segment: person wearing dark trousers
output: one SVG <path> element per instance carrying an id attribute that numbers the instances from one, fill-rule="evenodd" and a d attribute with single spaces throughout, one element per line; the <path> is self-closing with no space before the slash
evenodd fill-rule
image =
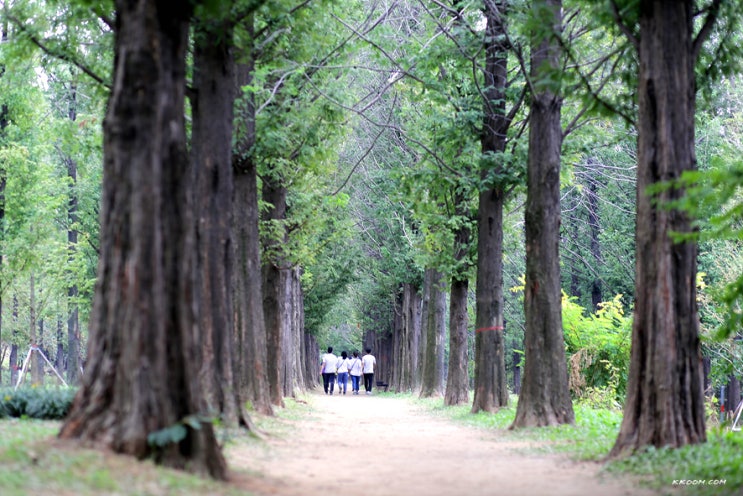
<path id="1" fill-rule="evenodd" d="M 333 395 L 334 390 L 336 369 L 338 360 L 338 357 L 332 353 L 333 349 L 332 346 L 327 348 L 327 353 L 323 355 L 320 371 L 322 375 L 323 379 L 324 392 L 327 394 Z"/>
<path id="2" fill-rule="evenodd" d="M 364 382 L 365 391 L 367 395 L 371 395 L 373 386 L 374 376 L 374 372 L 376 364 L 376 359 L 371 353 L 371 348 L 366 348 L 365 352 L 366 352 L 362 359 L 362 368 L 363 372 Z"/>

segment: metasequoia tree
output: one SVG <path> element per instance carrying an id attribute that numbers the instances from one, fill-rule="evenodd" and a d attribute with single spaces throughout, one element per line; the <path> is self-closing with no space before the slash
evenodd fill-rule
<path id="1" fill-rule="evenodd" d="M 5 206 L 6 200 L 7 170 L 4 161 L 0 163 L 0 241 L 3 241 L 5 236 Z M 0 143 L 4 143 L 7 128 L 9 124 L 9 110 L 7 102 L 3 99 L 0 103 Z M 8 36 L 8 24 L 7 19 L 4 15 L 1 27 L 0 39 L 3 43 L 7 42 Z M 0 338 L 2 338 L 2 292 L 0 292 Z M 16 357 L 10 359 L 9 367 L 11 371 L 11 383 L 13 378 L 13 370 L 16 363 Z M 5 256 L 3 251 L 0 250 L 0 270 L 2 270 Z M 5 75 L 6 67 L 4 64 L 0 64 L 0 79 Z M 5 350 L 0 350 L 0 358 L 5 358 Z M 0 383 L 2 378 L 2 367 L 0 362 Z M 6 10 L 6 3 L 3 1 L 3 10 Z"/>
<path id="2" fill-rule="evenodd" d="M 530 118 L 525 225 L 526 265 L 524 297 L 525 327 L 525 364 L 516 415 L 512 427 L 520 427 L 554 425 L 575 422 L 569 390 L 562 322 L 559 260 L 560 220 L 560 161 L 562 140 L 561 113 L 562 97 L 559 88 L 549 76 L 558 68 L 560 51 L 559 37 L 561 30 L 561 0 L 542 0 L 533 4 L 532 9 L 540 27 L 532 36 L 531 65 L 530 81 L 532 94 Z"/>
<path id="3" fill-rule="evenodd" d="M 243 93 L 242 88 L 253 83 L 255 67 L 254 42 L 254 14 L 250 13 L 239 25 L 245 31 L 244 42 L 236 69 L 236 93 L 238 97 L 236 107 L 236 145 L 232 160 L 234 179 L 234 193 L 232 201 L 233 218 L 232 233 L 235 262 L 233 287 L 234 293 L 234 327 L 237 338 L 236 354 L 238 358 L 237 380 L 243 383 L 247 397 L 257 411 L 264 414 L 272 414 L 273 410 L 270 399 L 266 357 L 267 343 L 263 306 L 259 232 L 258 179 L 256 162 L 251 152 L 256 138 L 255 111 L 255 98 L 252 92 Z"/>
<path id="4" fill-rule="evenodd" d="M 339 41 L 337 14 L 344 6 L 321 5 L 311 2 L 298 2 L 294 5 L 276 5 L 260 10 L 261 22 L 256 22 L 253 54 L 256 66 L 253 82 L 246 90 L 255 93 L 255 140 L 249 152 L 249 159 L 255 162 L 261 180 L 262 208 L 261 212 L 263 312 L 267 339 L 267 371 L 271 403 L 281 405 L 285 396 L 295 396 L 305 384 L 303 361 L 304 345 L 304 301 L 300 278 L 309 263 L 334 236 L 322 240 L 319 236 L 328 220 L 323 214 L 337 200 L 326 197 L 326 187 L 336 163 L 334 144 L 345 129 L 340 125 L 341 113 L 325 95 L 341 90 L 341 85 L 330 66 L 342 62 L 344 40 Z M 317 352 L 310 359 L 317 365 Z"/>
<path id="5" fill-rule="evenodd" d="M 450 338 L 448 367 L 444 401 L 446 405 L 456 405 L 469 403 L 468 345 L 468 311 L 467 306 L 469 287 L 468 267 L 455 267 L 451 279 L 449 321 L 449 334 Z M 469 251 L 470 243 L 470 222 L 462 222 L 455 234 L 454 259 L 459 263 L 465 260 Z M 459 191 L 455 195 L 454 206 L 458 209 L 457 216 L 465 217 L 466 202 Z"/>
<path id="6" fill-rule="evenodd" d="M 425 356 L 422 366 L 422 374 L 420 396 L 421 398 L 442 396 L 444 392 L 444 361 L 445 355 L 444 342 L 446 334 L 446 323 L 445 319 L 446 307 L 446 292 L 444 287 L 443 274 L 430 267 L 426 272 L 425 283 L 429 288 L 424 293 L 429 299 L 422 330 L 426 335 L 424 352 Z"/>
<path id="7" fill-rule="evenodd" d="M 235 101 L 235 62 L 233 54 L 233 21 L 227 17 L 219 20 L 197 22 L 194 31 L 194 75 L 191 101 L 192 115 L 192 143 L 191 150 L 194 187 L 194 206 L 197 249 L 196 279 L 199 283 L 196 289 L 202 359 L 200 370 L 200 378 L 209 411 L 219 415 L 227 425 L 251 425 L 244 406 L 246 401 L 244 384 L 238 375 L 245 367 L 238 365 L 246 357 L 236 353 L 241 350 L 234 327 L 233 292 L 234 249 L 233 244 L 233 205 L 234 187 L 232 161 L 233 108 Z"/>
<path id="8" fill-rule="evenodd" d="M 104 124 L 104 177 L 101 222 L 101 250 L 97 282 L 91 318 L 87 369 L 80 389 L 59 434 L 60 438 L 76 439 L 142 458 L 152 455 L 158 463 L 202 473 L 224 480 L 227 469 L 210 421 L 202 417 L 204 405 L 196 364 L 200 363 L 192 270 L 196 248 L 189 202 L 189 174 L 184 112 L 187 40 L 191 11 L 188 7 L 154 0 L 140 0 L 133 2 L 116 1 L 116 22 L 114 83 Z"/>
<path id="9" fill-rule="evenodd" d="M 619 456 L 649 446 L 677 447 L 706 441 L 705 417 L 696 287 L 697 245 L 691 240 L 675 241 L 671 233 L 688 233 L 692 231 L 692 219 L 684 212 L 664 205 L 686 195 L 683 187 L 663 188 L 655 195 L 658 185 L 678 179 L 682 173 L 697 168 L 694 144 L 695 90 L 695 66 L 703 43 L 715 23 L 721 0 L 712 1 L 700 32 L 694 38 L 694 19 L 697 1 L 642 0 L 639 4 L 639 40 L 625 25 L 624 30 L 634 42 L 639 52 L 638 103 L 638 145 L 635 304 L 629 377 L 622 426 L 610 456 Z"/>
<path id="10" fill-rule="evenodd" d="M 485 51 L 483 97 L 483 121 L 481 133 L 481 146 L 483 157 L 483 165 L 480 175 L 485 185 L 479 194 L 476 297 L 475 346 L 475 386 L 472 412 L 486 411 L 493 412 L 508 404 L 508 391 L 506 386 L 503 305 L 503 208 L 510 188 L 505 164 L 499 162 L 499 157 L 506 149 L 507 135 L 514 114 L 506 112 L 507 65 L 508 45 L 506 37 L 505 17 L 508 1 L 485 0 L 484 13 L 486 20 L 484 47 Z M 506 180 L 496 179 L 492 176 L 504 176 Z"/>
<path id="11" fill-rule="evenodd" d="M 68 384 L 78 384 L 80 372 L 80 333 L 79 310 L 77 300 L 79 296 L 79 288 L 74 279 L 67 289 L 68 312 L 67 319 L 67 339 L 68 347 L 66 376 Z M 67 206 L 68 228 L 67 232 L 68 250 L 68 260 L 72 263 L 78 249 L 78 228 L 77 230 L 79 203 L 76 189 L 77 181 L 77 162 L 71 154 L 64 154 L 63 161 L 66 165 L 69 182 L 69 197 Z M 77 85 L 71 81 L 68 108 L 68 119 L 73 122 L 77 120 Z"/>

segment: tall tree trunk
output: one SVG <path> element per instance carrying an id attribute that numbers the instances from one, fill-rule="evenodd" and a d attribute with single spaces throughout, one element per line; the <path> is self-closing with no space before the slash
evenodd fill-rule
<path id="1" fill-rule="evenodd" d="M 393 342 L 394 358 L 392 366 L 393 379 L 391 384 L 396 392 L 406 392 L 415 390 L 414 385 L 414 378 L 418 367 L 420 332 L 420 297 L 412 284 L 406 283 L 401 285 L 399 299 L 399 320 L 399 325 L 396 333 L 397 339 Z"/>
<path id="2" fill-rule="evenodd" d="M 594 174 L 598 164 L 595 158 L 591 157 L 588 162 L 588 167 L 589 175 L 587 188 L 588 196 L 588 222 L 590 230 L 590 252 L 593 259 L 594 267 L 599 267 L 604 265 L 601 249 L 600 238 L 599 240 L 601 230 L 598 200 L 598 179 Z M 594 311 L 598 310 L 599 304 L 603 302 L 602 285 L 598 273 L 593 276 L 591 287 L 592 304 Z"/>
<path id="3" fill-rule="evenodd" d="M 455 234 L 454 253 L 454 260 L 460 265 L 467 263 L 467 266 L 459 267 L 451 277 L 449 324 L 449 358 L 444 403 L 448 405 L 457 405 L 469 402 L 468 347 L 468 318 L 467 303 L 469 288 L 469 282 L 467 275 L 469 267 L 466 259 L 470 244 L 470 228 L 468 222 L 463 222 Z M 455 199 L 455 206 L 458 216 L 464 218 L 466 212 L 465 199 L 458 194 Z"/>
<path id="4" fill-rule="evenodd" d="M 665 202 L 683 197 L 685 190 L 677 187 L 665 189 L 656 197 L 647 191 L 654 185 L 678 179 L 684 171 L 696 169 L 694 142 L 695 90 L 693 27 L 694 2 L 689 0 L 674 2 L 655 0 L 642 0 L 640 4 L 638 157 L 636 243 L 635 304 L 629 377 L 622 426 L 610 456 L 619 456 L 649 446 L 677 447 L 706 441 L 703 386 L 696 293 L 697 247 L 695 241 L 673 242 L 669 233 L 687 233 L 693 230 L 691 220 L 685 212 L 664 207 Z"/>
<path id="5" fill-rule="evenodd" d="M 303 312 L 302 303 L 303 299 L 300 281 L 300 269 L 294 268 L 286 272 L 284 292 L 284 299 L 286 307 L 284 325 L 282 329 L 282 347 L 283 351 L 281 377 L 283 396 L 296 398 L 303 385 L 301 358 L 303 326 L 302 318 Z"/>
<path id="6" fill-rule="evenodd" d="M 453 279 L 450 294 L 450 316 L 449 331 L 450 335 L 449 348 L 449 360 L 444 402 L 447 405 L 457 405 L 469 403 L 469 385 L 467 348 L 468 344 L 468 331 L 467 298 L 469 285 L 467 280 L 459 280 Z"/>
<path id="7" fill-rule="evenodd" d="M 578 254 L 580 250 L 579 245 L 581 238 L 580 224 L 582 223 L 578 216 L 579 208 L 578 193 L 572 190 L 566 197 L 567 203 L 565 211 L 570 212 L 566 220 L 565 237 L 569 240 L 573 240 L 570 246 L 570 251 L 577 252 L 568 257 L 569 262 L 568 266 L 570 278 L 569 295 L 575 297 L 579 300 L 582 295 L 581 280 L 582 278 L 580 268 L 584 265 L 580 261 Z"/>
<path id="8" fill-rule="evenodd" d="M 402 342 L 407 339 L 403 325 L 403 300 L 402 285 L 399 285 L 394 298 L 392 325 L 392 347 L 393 351 L 391 367 L 391 379 L 389 383 L 391 388 L 396 392 L 400 391 L 404 373 L 403 369 L 409 367 L 408 361 L 404 355 L 405 351 Z"/>
<path id="9" fill-rule="evenodd" d="M 304 335 L 304 357 L 305 379 L 305 389 L 311 389 L 318 385 L 320 381 L 319 369 L 318 366 L 319 346 L 315 336 L 305 332 Z"/>
<path id="10" fill-rule="evenodd" d="M 4 163 L 0 161 L 0 241 L 5 241 L 5 197 L 7 178 L 7 171 Z M 0 102 L 0 142 L 4 141 L 6 134 L 6 130 L 9 124 L 9 109 L 6 101 Z M 1 26 L 0 40 L 4 43 L 8 41 L 8 16 L 4 14 Z M 2 300 L 2 292 L 0 292 L 0 342 L 2 342 L 3 327 L 2 316 L 3 303 Z M 3 270 L 4 260 L 4 253 L 0 249 L 0 274 Z M 0 63 L 0 79 L 4 76 L 6 68 L 5 65 Z M 15 385 L 12 381 L 13 371 L 13 364 L 16 362 L 10 362 L 11 385 Z M 2 361 L 0 361 L 0 384 L 2 384 Z M 5 12 L 9 4 L 3 1 L 3 9 Z M 0 244 L 1 248 L 5 244 Z"/>
<path id="11" fill-rule="evenodd" d="M 421 336 L 421 320 L 422 322 L 421 296 L 417 288 L 411 284 L 405 284 L 405 302 L 403 306 L 405 310 L 404 324 L 408 329 L 406 333 L 408 337 L 408 342 L 403 344 L 408 348 L 409 360 L 408 384 L 405 390 L 413 391 L 417 391 L 418 387 L 416 378 L 419 377 Z"/>
<path id="12" fill-rule="evenodd" d="M 444 391 L 444 344 L 446 333 L 446 323 L 445 319 L 446 307 L 446 292 L 442 286 L 443 280 L 443 275 L 434 269 L 425 269 L 431 274 L 428 278 L 430 299 L 428 311 L 428 319 L 426 323 L 426 336 L 425 363 L 422 378 L 422 384 L 420 394 L 421 398 L 442 396 Z"/>
<path id="13" fill-rule="evenodd" d="M 264 213 L 264 219 L 268 222 L 278 225 L 281 239 L 267 239 L 264 246 L 267 251 L 275 252 L 271 258 L 264 263 L 262 272 L 263 276 L 263 305 L 267 339 L 267 373 L 270 396 L 272 404 L 283 407 L 283 391 L 281 374 L 283 367 L 283 359 L 282 334 L 286 328 L 286 323 L 288 318 L 285 294 L 286 280 L 288 276 L 288 269 L 282 268 L 282 258 L 280 252 L 280 247 L 285 241 L 286 234 L 283 222 L 286 218 L 286 188 L 280 184 L 280 179 L 270 177 L 270 173 L 263 179 L 263 199 L 269 206 Z"/>
<path id="14" fill-rule="evenodd" d="M 78 278 L 73 274 L 69 274 L 71 282 L 67 289 L 67 305 L 68 309 L 67 322 L 68 357 L 67 362 L 67 382 L 71 385 L 79 384 L 80 374 L 80 333 L 78 299 L 80 290 L 74 281 Z M 69 183 L 68 190 L 69 195 L 67 208 L 68 226 L 67 232 L 68 244 L 68 261 L 73 262 L 76 256 L 78 237 L 77 225 L 78 221 L 77 168 L 77 163 L 71 156 L 67 156 L 63 158 L 66 164 Z M 70 94 L 68 98 L 68 119 L 75 123 L 77 115 L 77 85 L 73 83 L 70 86 Z"/>
<path id="15" fill-rule="evenodd" d="M 521 391 L 512 428 L 574 423 L 574 414 L 569 390 L 561 312 L 561 293 L 559 259 L 560 199 L 560 161 L 562 137 L 560 88 L 551 87 L 549 74 L 558 68 L 560 48 L 557 36 L 561 29 L 561 0 L 541 0 L 533 4 L 532 9 L 544 31 L 533 35 L 531 62 L 531 78 L 533 90 L 530 119 L 525 226 L 526 263 L 524 300 L 525 324 L 525 362 Z"/>
<path id="16" fill-rule="evenodd" d="M 39 352 L 44 354 L 48 358 L 49 355 L 43 345 L 44 341 L 44 319 L 39 317 L 38 322 L 38 346 Z M 36 372 L 39 379 L 38 385 L 44 386 L 46 380 L 44 370 L 46 363 L 43 357 L 39 355 L 36 362 L 37 372 Z"/>
<path id="17" fill-rule="evenodd" d="M 428 325 L 429 313 L 431 308 L 431 290 L 432 286 L 431 279 L 433 271 L 426 270 L 424 273 L 423 290 L 421 308 L 421 329 L 419 342 L 418 359 L 418 367 L 415 372 L 414 381 L 414 392 L 420 393 L 423 382 L 423 373 L 426 367 L 427 357 Z"/>
<path id="18" fill-rule="evenodd" d="M 58 316 L 57 320 L 56 341 L 56 347 L 54 363 L 55 367 L 61 375 L 65 371 L 67 360 L 66 362 L 63 343 L 64 337 L 64 328 L 63 323 L 61 317 Z"/>
<path id="19" fill-rule="evenodd" d="M 11 378 L 11 383 L 14 387 L 18 381 L 20 370 L 18 363 L 19 347 L 17 343 L 18 337 L 18 299 L 16 294 L 14 293 L 13 297 L 12 312 L 12 321 L 11 346 L 9 356 L 9 363 Z"/>
<path id="20" fill-rule="evenodd" d="M 190 9 L 185 6 L 150 0 L 117 1 L 114 84 L 104 125 L 104 168 L 100 263 L 91 317 L 87 368 L 81 386 L 59 434 L 61 438 L 77 439 L 141 458 L 152 456 L 157 463 L 226 479 L 226 464 L 215 437 L 212 423 L 197 420 L 206 413 L 197 373 L 200 365 L 197 307 L 194 303 L 193 265 L 196 251 L 188 181 L 189 177 L 184 116 L 185 66 Z M 148 438 L 155 431 L 174 434 L 170 440 L 152 444 Z M 199 428 L 192 427 L 191 421 L 201 422 Z"/>
<path id="21" fill-rule="evenodd" d="M 732 374 L 729 378 L 726 401 L 725 410 L 729 415 L 733 415 L 734 412 L 741 400 L 741 384 L 739 379 Z"/>
<path id="22" fill-rule="evenodd" d="M 258 412 L 269 415 L 273 414 L 268 379 L 266 326 L 264 316 L 260 252 L 257 168 L 252 152 L 256 137 L 255 130 L 255 105 L 253 93 L 243 93 L 241 88 L 252 84 L 254 69 L 251 46 L 247 55 L 248 63 L 238 64 L 236 82 L 238 87 L 237 126 L 240 131 L 237 137 L 237 152 L 233 157 L 234 188 L 233 207 L 233 238 L 235 250 L 235 304 L 235 327 L 239 342 L 238 351 L 242 368 L 237 377 L 245 383 L 247 398 Z M 252 15 L 242 23 L 252 37 L 254 20 Z"/>
<path id="23" fill-rule="evenodd" d="M 485 2 L 484 14 L 487 22 L 485 31 L 484 114 L 481 147 L 485 163 L 493 162 L 492 166 L 482 168 L 481 178 L 489 182 L 485 189 L 479 193 L 478 220 L 478 258 L 476 288 L 475 387 L 472 409 L 473 414 L 481 411 L 493 412 L 508 404 L 508 392 L 506 383 L 503 302 L 503 208 L 506 196 L 504 186 L 488 178 L 498 168 L 496 155 L 505 150 L 507 129 L 511 126 L 505 108 L 507 80 L 507 48 L 505 38 L 505 13 L 508 1 Z"/>
<path id="24" fill-rule="evenodd" d="M 39 372 L 42 359 L 39 353 L 33 351 L 34 348 L 39 349 L 41 345 L 37 331 L 36 305 L 35 282 L 35 276 L 33 271 L 31 271 L 29 283 L 29 327 L 30 349 L 32 350 L 29 355 L 30 359 L 28 367 L 31 370 L 32 386 L 37 387 L 42 385 L 42 378 Z"/>
<path id="25" fill-rule="evenodd" d="M 239 348 L 239 341 L 234 329 L 233 290 L 234 248 L 232 242 L 234 189 L 232 159 L 233 112 L 235 96 L 235 62 L 233 56 L 233 29 L 231 20 L 200 23 L 195 29 L 194 58 L 194 89 L 192 102 L 192 157 L 197 250 L 196 280 L 200 282 L 197 289 L 203 360 L 201 364 L 200 376 L 208 409 L 218 415 L 226 425 L 253 427 L 245 408 L 247 395 L 237 374 L 243 369 L 237 362 L 243 358 L 235 353 Z"/>

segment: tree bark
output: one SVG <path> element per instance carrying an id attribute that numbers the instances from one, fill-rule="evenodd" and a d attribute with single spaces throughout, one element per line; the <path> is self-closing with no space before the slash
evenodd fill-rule
<path id="1" fill-rule="evenodd" d="M 418 387 L 417 382 L 419 375 L 419 364 L 421 340 L 421 296 L 418 288 L 411 284 L 405 284 L 405 295 L 404 304 L 405 312 L 404 325 L 409 329 L 407 330 L 408 340 L 406 344 L 410 358 L 409 377 L 408 379 L 409 383 L 406 390 L 412 391 L 416 391 Z"/>
<path id="2" fill-rule="evenodd" d="M 393 344 L 393 349 L 396 357 L 393 363 L 393 380 L 392 384 L 395 392 L 407 392 L 416 390 L 415 379 L 418 374 L 418 370 L 421 315 L 421 298 L 415 287 L 409 283 L 403 283 L 400 290 L 399 305 L 399 325 L 396 331 L 397 338 Z"/>
<path id="3" fill-rule="evenodd" d="M 572 190 L 566 197 L 566 211 L 571 213 L 567 216 L 565 230 L 565 237 L 569 240 L 574 241 L 570 249 L 577 251 L 580 249 L 578 244 L 581 237 L 581 233 L 580 226 L 582 222 L 578 215 L 579 209 L 578 192 Z M 568 257 L 569 262 L 567 265 L 570 277 L 569 296 L 576 297 L 579 301 L 582 295 L 580 266 L 582 265 L 577 255 L 572 255 Z"/>
<path id="4" fill-rule="evenodd" d="M 11 382 L 13 386 L 17 383 L 20 371 L 18 363 L 19 348 L 17 343 L 18 329 L 18 301 L 17 296 L 14 292 L 13 298 L 12 311 L 12 318 L 13 328 L 11 334 L 11 345 L 9 355 L 9 363 Z"/>
<path id="5" fill-rule="evenodd" d="M 68 384 L 75 385 L 79 383 L 80 377 L 80 335 L 79 312 L 77 301 L 79 294 L 79 289 L 76 283 L 72 282 L 67 289 L 68 312 L 67 317 L 67 344 L 68 354 L 66 375 Z M 68 260 L 72 262 L 76 255 L 78 240 L 78 232 L 76 228 L 78 221 L 77 170 L 77 163 L 70 155 L 63 158 L 66 163 L 69 182 L 69 194 L 67 214 L 69 224 L 67 233 L 68 243 Z M 77 89 L 74 82 L 71 86 L 68 108 L 68 117 L 72 122 L 76 121 L 77 113 Z M 72 281 L 77 280 L 73 276 Z"/>
<path id="6" fill-rule="evenodd" d="M 415 371 L 415 375 L 413 379 L 414 383 L 414 387 L 413 391 L 420 394 L 423 383 L 423 373 L 425 369 L 427 360 L 426 351 L 427 353 L 428 329 L 428 322 L 431 305 L 431 289 L 432 285 L 430 279 L 433 275 L 432 271 L 425 270 L 424 273 L 423 290 L 421 306 L 421 329 L 419 342 L 418 359 L 418 366 Z"/>
<path id="7" fill-rule="evenodd" d="M 305 389 L 311 389 L 320 383 L 320 378 L 318 365 L 319 347 L 315 336 L 305 332 L 304 335 L 304 347 Z"/>
<path id="8" fill-rule="evenodd" d="M 505 346 L 503 332 L 503 210 L 506 194 L 503 183 L 488 178 L 494 171 L 490 166 L 481 170 L 481 179 L 489 183 L 479 195 L 478 218 L 478 253 L 476 291 L 475 354 L 475 388 L 472 409 L 473 414 L 481 411 L 493 412 L 508 404 L 505 365 Z M 506 114 L 507 62 L 507 47 L 505 39 L 505 13 L 508 1 L 486 2 L 484 13 L 487 23 L 485 31 L 484 112 L 481 146 L 483 155 L 490 159 L 505 150 L 507 130 L 510 126 L 510 121 Z"/>
<path id="9" fill-rule="evenodd" d="M 262 198 L 269 205 L 264 214 L 264 220 L 274 226 L 280 234 L 280 239 L 267 239 L 264 245 L 265 249 L 272 254 L 264 263 L 262 271 L 263 285 L 263 305 L 267 339 L 267 373 L 270 397 L 272 404 L 283 407 L 283 393 L 282 374 L 284 357 L 283 342 L 282 334 L 286 328 L 288 319 L 285 288 L 289 270 L 282 268 L 281 245 L 285 242 L 286 232 L 283 223 L 286 218 L 286 188 L 282 186 L 279 179 L 269 177 L 270 173 L 263 180 Z"/>
<path id="10" fill-rule="evenodd" d="M 41 344 L 37 331 L 36 303 L 35 284 L 35 275 L 33 269 L 30 274 L 29 287 L 29 335 L 31 348 L 35 347 L 40 350 Z M 31 351 L 29 357 L 30 359 L 28 367 L 31 373 L 31 383 L 33 387 L 43 386 L 40 370 L 42 358 L 38 352 Z"/>
<path id="11" fill-rule="evenodd" d="M 443 396 L 444 388 L 444 343 L 446 332 L 446 323 L 445 319 L 446 307 L 446 293 L 442 285 L 443 275 L 434 269 L 426 269 L 430 274 L 428 279 L 430 286 L 429 292 L 430 298 L 428 313 L 428 319 L 426 323 L 426 345 L 425 354 L 426 358 L 422 378 L 422 385 L 419 397 L 423 398 Z"/>
<path id="12" fill-rule="evenodd" d="M 232 238 L 233 228 L 233 203 L 234 189 L 232 159 L 233 109 L 235 98 L 235 63 L 233 55 L 233 33 L 232 20 L 204 21 L 196 25 L 194 47 L 194 77 L 192 105 L 192 159 L 196 226 L 197 256 L 196 274 L 202 353 L 200 376 L 207 407 L 213 414 L 218 415 L 227 426 L 243 426 L 254 429 L 245 407 L 247 394 L 239 375 L 244 368 L 239 362 L 244 357 L 236 353 L 240 348 L 234 325 L 233 279 L 235 251 Z"/>
<path id="13" fill-rule="evenodd" d="M 623 420 L 618 437 L 609 456 L 616 457 L 637 451 L 646 446 L 675 447 L 704 442 L 706 438 L 696 287 L 697 247 L 693 241 L 673 242 L 669 233 L 690 233 L 693 229 L 691 220 L 685 212 L 664 207 L 665 202 L 683 197 L 686 191 L 678 187 L 665 189 L 656 196 L 649 194 L 648 187 L 680 178 L 682 172 L 696 169 L 694 142 L 695 82 L 692 33 L 695 1 L 676 1 L 646 0 L 640 2 L 640 63 L 638 89 L 638 147 L 635 300 L 630 368 Z"/>
<path id="14" fill-rule="evenodd" d="M 0 168 L 0 239 L 5 239 L 5 195 L 7 183 L 7 171 L 4 166 Z M 0 140 L 4 141 L 6 134 L 6 130 L 9 124 L 9 109 L 6 101 L 0 102 Z M 4 44 L 8 39 L 8 27 L 7 16 L 4 15 L 1 27 L 0 39 Z M 0 342 L 2 342 L 3 327 L 2 322 L 2 311 L 3 307 L 2 296 L 0 293 Z M 6 68 L 4 64 L 0 64 L 0 78 L 5 75 Z M 11 385 L 15 385 L 12 381 L 13 373 L 13 366 L 15 362 L 10 362 L 9 367 L 10 367 Z M 0 250 L 0 271 L 4 263 L 4 253 Z M 2 362 L 0 362 L 0 385 L 2 382 Z M 3 2 L 3 9 L 7 9 L 7 3 Z"/>
<path id="15" fill-rule="evenodd" d="M 468 347 L 468 317 L 467 304 L 469 288 L 469 281 L 467 275 L 469 268 L 469 262 L 467 258 L 471 239 L 469 222 L 463 222 L 455 233 L 454 258 L 458 266 L 451 278 L 449 324 L 449 357 L 444 401 L 445 405 L 457 405 L 469 402 Z M 457 194 L 454 199 L 457 215 L 462 218 L 466 217 L 467 209 L 464 196 Z"/>
<path id="16" fill-rule="evenodd" d="M 304 381 L 302 374 L 302 364 L 301 360 L 303 327 L 303 295 L 300 283 L 300 268 L 291 268 L 286 274 L 284 291 L 285 311 L 286 317 L 281 331 L 282 337 L 282 360 L 281 379 L 283 396 L 295 398 L 301 392 Z"/>
<path id="17" fill-rule="evenodd" d="M 515 418 L 511 428 L 570 424 L 574 422 L 574 414 L 569 390 L 561 312 L 561 287 L 559 262 L 560 218 L 560 162 L 562 138 L 560 89 L 551 86 L 550 71 L 558 70 L 559 42 L 556 36 L 561 29 L 561 0 L 542 0 L 533 4 L 533 11 L 548 28 L 532 37 L 531 76 L 533 90 L 530 120 L 525 229 L 526 265 L 524 299 L 525 325 L 525 362 L 521 389 Z"/>
<path id="18" fill-rule="evenodd" d="M 238 354 L 242 368 L 238 374 L 238 379 L 245 383 L 247 398 L 259 413 L 273 415 L 268 379 L 266 326 L 264 317 L 262 280 L 260 254 L 258 189 L 256 164 L 252 154 L 252 149 L 255 143 L 255 105 L 252 93 L 242 93 L 242 87 L 252 84 L 254 69 L 252 46 L 248 46 L 248 63 L 238 64 L 236 82 L 238 87 L 237 124 L 239 130 L 236 148 L 237 152 L 233 157 L 235 193 L 233 199 L 233 236 L 235 251 L 235 327 L 238 337 Z M 244 23 L 244 27 L 252 37 L 254 20 L 251 15 Z"/>
<path id="19" fill-rule="evenodd" d="M 406 331 L 403 323 L 404 317 L 403 302 L 404 298 L 403 285 L 399 283 L 395 298 L 393 308 L 392 337 L 392 348 L 393 352 L 391 366 L 391 379 L 389 383 L 391 388 L 396 392 L 400 391 L 404 381 L 403 377 L 410 366 L 406 348 L 402 343 L 407 340 Z"/>
<path id="20" fill-rule="evenodd" d="M 448 370 L 444 401 L 445 405 L 458 405 L 468 403 L 469 397 L 468 354 L 467 355 L 468 334 L 467 296 L 469 285 L 467 279 L 463 280 L 453 280 L 450 295 L 450 321 L 449 328 L 450 338 Z"/>
<path id="21" fill-rule="evenodd" d="M 598 166 L 597 162 L 592 156 L 588 162 L 588 167 L 589 175 L 587 188 L 588 196 L 588 222 L 590 230 L 590 251 L 594 263 L 594 267 L 599 267 L 604 265 L 600 241 L 601 223 L 598 201 L 598 178 L 594 176 L 594 172 Z M 591 284 L 591 294 L 593 309 L 595 311 L 599 309 L 599 304 L 603 302 L 603 297 L 601 280 L 597 274 L 595 274 Z"/>
<path id="22" fill-rule="evenodd" d="M 56 347 L 54 361 L 54 365 L 61 375 L 65 370 L 67 361 L 65 358 L 63 341 L 64 339 L 64 331 L 63 323 L 59 315 L 57 319 L 56 342 Z"/>
<path id="23" fill-rule="evenodd" d="M 726 401 L 725 410 L 729 415 L 733 415 L 738 405 L 741 400 L 741 384 L 739 379 L 732 374 L 729 378 Z"/>
<path id="24" fill-rule="evenodd" d="M 114 83 L 104 124 L 104 168 L 100 262 L 91 318 L 87 368 L 82 384 L 59 434 L 60 438 L 75 439 L 141 458 L 152 457 L 160 464 L 226 479 L 226 464 L 215 438 L 212 422 L 200 420 L 205 411 L 198 374 L 200 364 L 197 308 L 194 303 L 193 267 L 196 248 L 191 210 L 184 115 L 185 65 L 190 9 L 183 5 L 151 0 L 117 1 Z M 169 439 L 154 444 L 149 436 L 154 433 L 170 433 Z M 199 422 L 199 429 L 191 427 L 191 421 Z"/>

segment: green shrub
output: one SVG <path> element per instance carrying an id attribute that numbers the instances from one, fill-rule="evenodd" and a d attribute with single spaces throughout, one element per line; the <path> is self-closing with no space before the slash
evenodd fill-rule
<path id="1" fill-rule="evenodd" d="M 18 417 L 53 420 L 63 419 L 69 410 L 77 389 L 69 388 L 37 388 L 29 387 L 16 390 L 10 389 L 0 389 L 0 418 L 11 417 Z"/>
<path id="2" fill-rule="evenodd" d="M 575 303 L 573 298 L 563 296 L 562 305 L 563 325 L 567 352 L 569 356 L 568 365 L 571 393 L 577 400 L 585 398 L 587 404 L 596 407 L 616 409 L 623 402 L 626 391 L 629 366 L 631 339 L 631 317 L 624 316 L 624 310 L 620 300 L 622 295 L 617 295 L 612 301 L 600 303 L 600 308 L 593 314 L 588 314 L 585 309 Z"/>

